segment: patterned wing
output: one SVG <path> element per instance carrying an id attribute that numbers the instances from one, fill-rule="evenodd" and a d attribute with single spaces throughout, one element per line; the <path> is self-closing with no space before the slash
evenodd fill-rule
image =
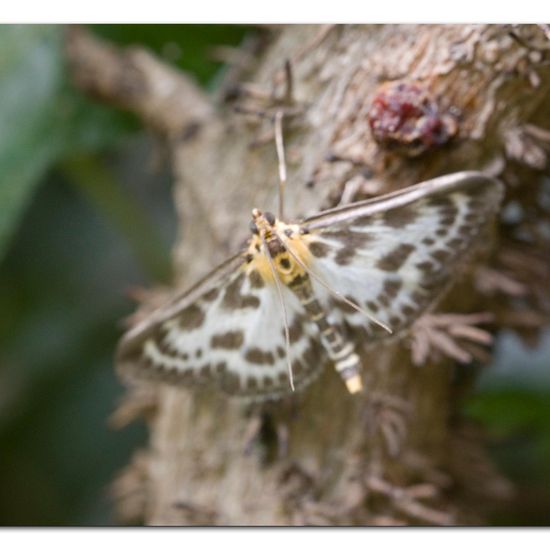
<path id="1" fill-rule="evenodd" d="M 327 283 L 391 328 L 394 334 L 407 327 L 435 301 L 445 287 L 461 258 L 468 252 L 483 229 L 496 213 L 502 196 L 502 185 L 498 181 L 475 172 L 463 172 L 428 181 L 384 197 L 328 211 L 304 221 L 303 227 L 310 236 L 310 250 L 314 257 L 309 267 Z M 333 319 L 365 330 L 368 340 L 387 337 L 389 333 L 343 302 L 332 298 L 318 282 L 314 281 L 315 291 L 320 300 L 332 313 Z"/>
<path id="2" fill-rule="evenodd" d="M 240 254 L 219 268 L 176 301 L 156 312 L 153 317 L 130 331 L 120 343 L 117 359 L 118 369 L 124 377 L 160 380 L 172 384 L 212 386 L 231 394 L 250 398 L 254 400 L 275 399 L 291 392 L 285 350 L 285 343 L 281 309 L 275 287 L 264 282 L 256 271 L 247 270 Z M 324 356 L 314 325 L 306 321 L 302 307 L 295 295 L 283 286 L 290 332 L 290 348 L 295 389 L 299 390 L 315 379 L 324 363 Z"/>

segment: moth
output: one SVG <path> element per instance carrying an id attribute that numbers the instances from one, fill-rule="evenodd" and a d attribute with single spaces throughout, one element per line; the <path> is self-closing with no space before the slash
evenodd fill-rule
<path id="1" fill-rule="evenodd" d="M 500 182 L 479 172 L 470 171 L 449 174 L 379 197 L 327 210 L 296 223 L 286 222 L 270 213 L 253 210 L 249 239 L 242 249 L 185 292 L 128 331 L 121 340 L 117 353 L 117 368 L 124 377 L 159 380 L 171 384 L 214 386 L 230 395 L 246 397 L 256 401 L 281 398 L 302 389 L 315 380 L 326 363 L 331 362 L 352 394 L 363 390 L 363 379 L 356 342 L 370 346 L 401 334 L 440 297 L 459 264 L 497 212 L 503 191 Z"/>

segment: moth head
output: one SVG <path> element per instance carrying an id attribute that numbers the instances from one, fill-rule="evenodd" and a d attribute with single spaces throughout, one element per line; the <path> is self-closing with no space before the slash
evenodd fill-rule
<path id="1" fill-rule="evenodd" d="M 264 234 L 269 233 L 270 229 L 274 227 L 276 223 L 276 217 L 272 213 L 268 212 L 264 213 L 257 209 L 252 209 L 252 219 L 250 223 L 249 227 L 251 231 L 254 235 Z"/>

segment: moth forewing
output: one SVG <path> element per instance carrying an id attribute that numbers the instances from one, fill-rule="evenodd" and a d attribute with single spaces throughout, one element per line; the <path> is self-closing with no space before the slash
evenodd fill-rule
<path id="1" fill-rule="evenodd" d="M 455 190 L 464 190 L 478 186 L 490 187 L 495 191 L 492 199 L 495 209 L 498 208 L 502 195 L 502 184 L 496 179 L 477 171 L 464 171 L 438 177 L 377 197 L 326 210 L 306 218 L 302 223 L 304 229 L 309 230 L 318 229 L 349 221 L 359 217 L 368 216 L 405 206 L 425 197 L 447 194 Z"/>
<path id="2" fill-rule="evenodd" d="M 377 198 L 325 211 L 296 224 L 287 224 L 268 213 L 253 210 L 252 235 L 244 251 L 239 252 L 184 293 L 129 331 L 119 345 L 117 360 L 119 370 L 133 378 L 153 378 L 176 384 L 199 385 L 210 384 L 230 394 L 257 400 L 279 398 L 292 393 L 291 380 L 299 391 L 316 378 L 326 362 L 331 360 L 352 394 L 362 389 L 359 358 L 347 330 L 359 330 L 366 344 L 388 336 L 387 327 L 395 334 L 406 328 L 436 300 L 451 277 L 455 266 L 471 246 L 484 225 L 495 216 L 502 194 L 502 185 L 496 180 L 477 172 L 462 172 L 438 178 Z M 285 328 L 281 314 L 281 301 L 287 319 Z"/>
<path id="3" fill-rule="evenodd" d="M 227 261 L 176 300 L 155 312 L 151 317 L 129 331 L 120 343 L 117 356 L 117 369 L 125 379 L 137 379 L 156 380 L 175 385 L 199 386 L 210 385 L 232 395 L 258 400 L 279 398 L 292 391 L 289 382 L 284 333 L 275 286 L 261 277 L 258 268 L 264 258 L 259 250 L 257 256 L 251 261 L 246 250 Z M 293 359 L 293 377 L 295 388 L 299 391 L 317 377 L 324 363 L 321 344 L 316 340 L 315 327 L 305 324 L 299 300 L 283 285 L 284 298 L 288 315 L 290 353 Z"/>
<path id="4" fill-rule="evenodd" d="M 317 257 L 311 266 L 330 286 L 335 286 L 352 301 L 360 305 L 380 321 L 390 326 L 395 334 L 409 327 L 416 318 L 433 305 L 451 280 L 457 263 L 465 256 L 482 230 L 494 217 L 502 196 L 502 185 L 496 180 L 477 172 L 463 172 L 431 180 L 382 197 L 334 209 L 306 219 L 303 226 L 311 237 L 311 248 Z M 388 333 L 360 315 L 334 300 L 319 286 L 314 284 L 315 291 L 324 307 L 331 309 L 334 320 L 360 330 L 367 343 L 389 337 Z"/>
<path id="5" fill-rule="evenodd" d="M 180 314 L 187 306 L 191 304 L 199 298 L 213 289 L 223 285 L 226 281 L 227 277 L 236 272 L 243 263 L 242 252 L 239 252 L 216 267 L 198 281 L 191 287 L 180 293 L 172 297 L 162 306 L 156 309 L 143 320 L 134 326 L 124 335 L 119 344 L 118 349 L 119 354 L 123 355 L 130 349 L 141 342 L 150 333 L 156 330 L 159 324 Z"/>

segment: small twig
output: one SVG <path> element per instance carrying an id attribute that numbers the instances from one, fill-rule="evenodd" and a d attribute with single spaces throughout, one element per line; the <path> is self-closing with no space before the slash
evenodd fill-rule
<path id="1" fill-rule="evenodd" d="M 120 49 L 96 37 L 79 26 L 68 27 L 66 35 L 66 53 L 72 78 L 76 85 L 84 91 L 105 101 L 134 112 L 143 119 L 146 124 L 170 139 L 179 139 L 189 127 L 196 127 L 212 117 L 214 113 L 210 100 L 197 86 L 180 71 L 162 62 L 145 50 L 138 48 Z"/>

